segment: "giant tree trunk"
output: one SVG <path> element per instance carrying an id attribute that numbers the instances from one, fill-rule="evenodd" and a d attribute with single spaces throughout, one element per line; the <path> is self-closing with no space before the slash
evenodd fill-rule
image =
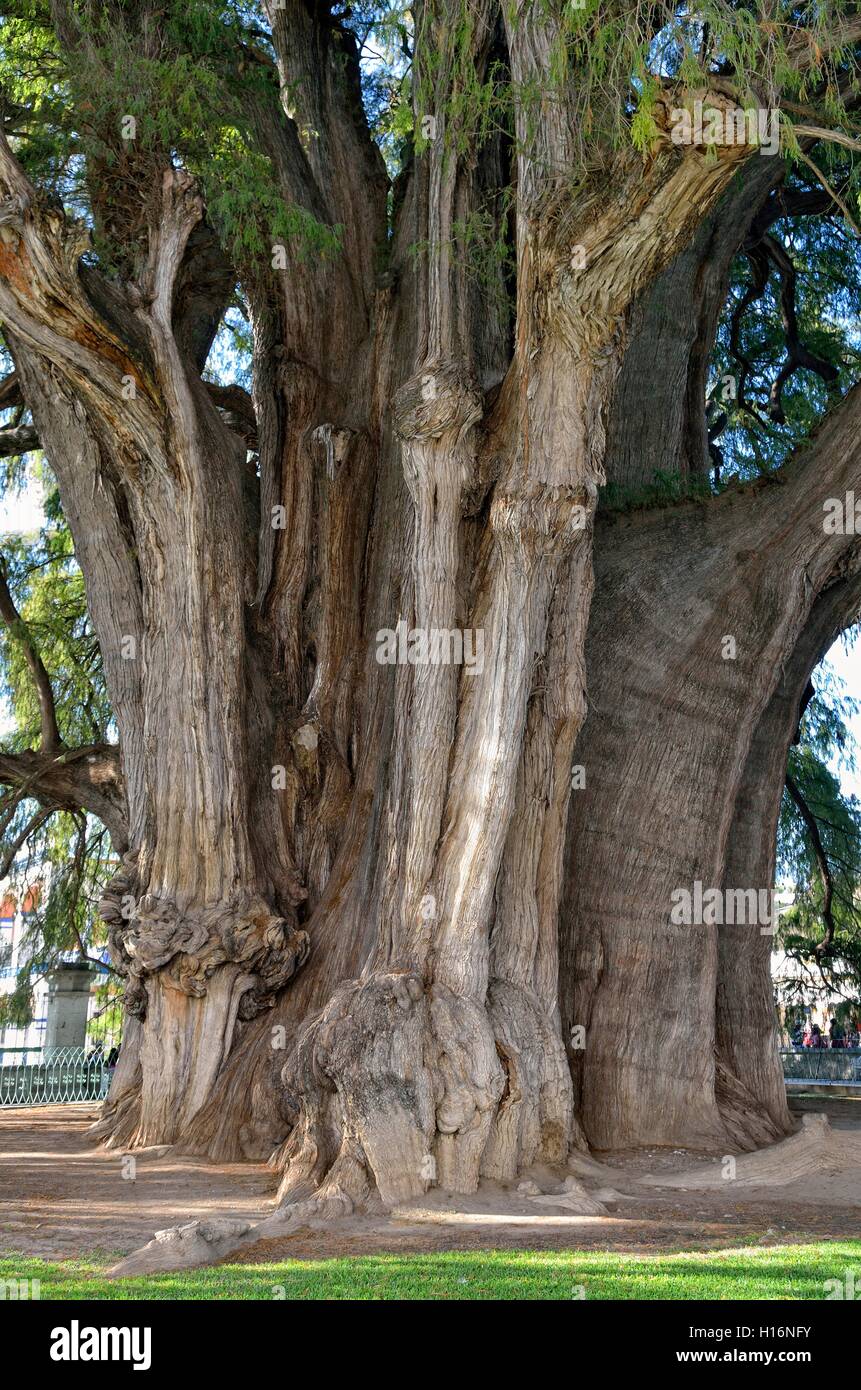
<path id="1" fill-rule="evenodd" d="M 857 388 L 828 421 L 805 456 L 793 463 L 788 481 L 735 489 L 709 502 L 605 519 L 596 534 L 596 592 L 586 652 L 590 713 L 574 751 L 574 763 L 584 769 L 585 787 L 573 794 L 568 831 L 568 879 L 561 931 L 565 1029 L 576 1041 L 571 1053 L 581 1120 L 589 1143 L 601 1148 L 654 1144 L 751 1144 L 776 1137 L 789 1123 L 776 1059 L 776 1025 L 767 966 L 773 924 L 758 899 L 773 888 L 776 822 L 789 744 L 804 687 L 830 636 L 853 617 L 854 590 L 836 619 L 831 599 L 816 596 L 856 565 L 854 537 L 825 533 L 823 502 L 844 494 L 858 470 L 857 418 L 861 404 Z M 757 894 L 756 919 L 741 926 L 705 909 L 686 922 L 672 919 L 683 889 L 694 899 L 698 883 L 702 897 L 734 888 Z"/>
<path id="2" fill-rule="evenodd" d="M 672 92 L 656 103 L 657 141 L 650 155 L 607 149 L 577 181 L 576 79 L 475 150 L 456 127 L 463 82 L 505 63 L 520 90 L 538 87 L 555 54 L 553 15 L 524 4 L 501 16 L 489 0 L 470 11 L 464 56 L 449 42 L 463 15 L 453 0 L 420 9 L 415 84 L 437 127 L 395 190 L 395 230 L 387 237 L 385 177 L 361 110 L 355 41 L 324 8 L 289 2 L 270 7 L 281 106 L 256 98 L 247 117 L 290 205 L 344 235 L 338 256 L 310 260 L 293 245 L 246 275 L 254 331 L 253 464 L 235 419 L 200 374 L 232 281 L 190 176 L 168 164 L 146 207 L 146 237 L 122 286 L 82 263 L 80 233 L 40 199 L 0 136 L 0 172 L 7 196 L 0 233 L 0 314 L 71 525 L 119 728 L 127 812 L 122 865 L 102 905 L 134 1020 L 98 1133 L 114 1145 L 168 1143 L 226 1158 L 279 1153 L 285 1200 L 317 1191 L 338 1206 L 376 1190 L 387 1203 L 419 1194 L 432 1182 L 469 1192 L 484 1174 L 507 1181 L 536 1159 L 563 1163 L 571 1143 L 721 1143 L 753 1133 L 721 1099 L 733 1083 L 771 1112 L 756 1133 L 777 1135 L 786 1115 L 732 1056 L 713 928 L 668 929 L 669 892 L 696 877 L 721 885 L 743 871 L 728 846 L 758 726 L 846 542 L 823 539 L 805 467 L 789 483 L 670 515 L 600 525 L 598 595 L 589 635 L 594 513 L 605 465 L 607 421 L 635 306 L 709 215 L 750 150 L 677 148 L 667 135 Z M 474 284 L 465 229 L 485 216 L 504 240 L 511 178 L 516 182 L 514 322 L 503 267 L 490 306 Z M 402 625 L 425 636 L 476 634 L 481 668 L 445 659 L 380 664 L 378 635 Z M 852 487 L 858 458 L 839 451 L 858 396 L 830 424 L 826 474 L 833 489 Z M 573 758 L 587 769 L 571 818 L 561 970 L 557 938 Z M 578 1021 L 588 1030 L 573 1085 L 562 1039 Z M 738 661 L 721 663 L 721 633 L 736 634 Z M 68 14 L 67 43 L 87 43 Z M 715 1045 L 732 1083 L 717 1080 Z"/>

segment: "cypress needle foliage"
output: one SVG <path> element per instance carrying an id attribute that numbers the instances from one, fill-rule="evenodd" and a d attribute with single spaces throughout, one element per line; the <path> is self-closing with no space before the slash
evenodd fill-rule
<path id="1" fill-rule="evenodd" d="M 270 152 L 263 148 L 255 124 L 256 101 L 278 94 L 277 72 L 270 44 L 253 7 L 199 0 L 157 8 L 87 3 L 69 7 L 62 31 L 53 36 L 41 18 L 4 20 L 0 27 L 0 81 L 7 106 L 26 109 L 27 119 L 11 125 L 15 151 L 25 168 L 92 226 L 95 251 L 104 269 L 138 271 L 135 248 L 143 255 L 148 210 L 154 212 L 163 170 L 171 164 L 183 166 L 195 177 L 204 196 L 209 217 L 238 273 L 250 274 L 275 242 L 298 239 L 310 254 L 335 254 L 340 244 L 340 229 L 324 225 L 304 207 L 286 204 L 279 194 Z"/>
<path id="2" fill-rule="evenodd" d="M 546 69 L 538 80 L 512 77 L 501 83 L 499 68 L 484 76 L 476 72 L 472 58 L 478 11 L 465 0 L 459 10 L 429 6 L 420 11 L 416 44 L 423 56 L 416 87 L 416 111 L 431 112 L 440 73 L 448 73 L 453 94 L 446 108 L 446 139 L 453 151 L 463 153 L 486 135 L 492 124 L 516 125 L 526 152 L 541 121 L 561 93 L 573 107 L 571 167 L 565 173 L 573 177 L 594 162 L 597 148 L 633 146 L 648 156 L 661 133 L 654 114 L 658 96 L 665 87 L 700 93 L 718 78 L 730 83 L 739 105 L 776 106 L 779 96 L 805 102 L 830 122 L 848 120 L 848 107 L 859 86 L 848 47 L 834 40 L 836 25 L 853 9 L 842 0 L 832 5 L 799 4 L 783 15 L 767 18 L 757 5 L 709 0 L 695 8 L 674 4 L 618 6 L 598 0 L 508 0 L 502 9 L 508 32 L 529 29 L 536 33 L 552 20 Z M 802 72 L 796 60 L 803 49 L 807 59 Z M 794 148 L 789 121 L 784 138 Z"/>
<path id="3" fill-rule="evenodd" d="M 841 997 L 847 1008 L 861 1006 L 861 803 L 843 790 L 834 765 L 853 772 L 857 764 L 857 749 L 848 720 L 861 709 L 861 702 L 847 694 L 827 663 L 818 669 L 815 679 L 818 689 L 808 705 L 800 728 L 798 744 L 789 751 L 788 774 L 816 823 L 815 837 L 788 790 L 783 794 L 778 833 L 778 881 L 793 885 L 795 903 L 782 917 L 776 942 L 800 968 L 800 975 L 785 986 L 786 1004 L 797 1004 L 812 990 Z M 827 875 L 831 883 L 831 915 L 834 923 L 833 942 L 823 951 L 827 925 L 824 914 Z M 823 855 L 828 869 L 823 871 Z"/>

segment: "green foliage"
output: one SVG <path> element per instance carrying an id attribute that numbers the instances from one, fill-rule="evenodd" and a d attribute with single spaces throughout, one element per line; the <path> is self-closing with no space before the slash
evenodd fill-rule
<path id="1" fill-rule="evenodd" d="M 0 800 L 0 847 L 4 854 L 22 841 L 9 874 L 11 890 L 20 897 L 36 882 L 45 890 L 34 912 L 28 917 L 13 992 L 0 996 L 0 1025 L 23 1027 L 32 1019 L 35 983 L 63 959 L 101 953 L 105 929 L 97 914 L 97 904 L 110 873 L 111 853 L 106 830 L 83 814 L 45 806 L 11 786 Z M 3 555 L 11 595 L 50 676 L 61 738 L 72 749 L 107 740 L 112 736 L 112 715 L 105 687 L 100 650 L 87 611 L 83 579 L 74 557 L 70 532 L 61 509 L 55 481 L 40 454 L 16 461 L 7 471 L 6 484 L 11 488 L 27 483 L 43 487 L 44 524 L 36 535 L 14 534 L 3 536 Z M 0 635 L 0 703 L 4 714 L 3 747 L 9 754 L 40 746 L 40 714 L 35 688 L 20 645 L 4 629 Z"/>
<path id="2" fill-rule="evenodd" d="M 773 266 L 763 293 L 751 301 L 752 268 L 745 254 L 736 258 L 710 364 L 709 420 L 722 420 L 717 442 L 723 455 L 722 476 L 754 477 L 782 466 L 789 454 L 807 438 L 830 406 L 857 380 L 861 369 L 861 341 L 858 330 L 858 283 L 861 266 L 860 241 L 833 206 L 830 215 L 783 217 L 770 226 L 768 235 L 791 260 L 795 273 L 793 300 L 799 340 L 803 347 L 834 369 L 836 376 L 831 384 L 806 366 L 793 373 L 782 388 L 780 413 L 774 410 L 770 394 L 779 370 L 787 358 L 787 338 L 781 280 Z M 861 176 L 861 162 L 842 159 L 828 171 L 835 185 L 848 190 Z M 816 192 L 816 182 L 807 175 L 788 180 L 785 194 Z"/>
<path id="3" fill-rule="evenodd" d="M 640 92 L 636 109 L 631 121 L 631 143 L 645 156 L 650 154 L 659 135 L 659 130 L 654 115 L 656 100 L 659 91 L 658 84 L 650 79 L 643 82 Z"/>
<path id="4" fill-rule="evenodd" d="M 523 5 L 509 4 L 506 17 L 510 31 L 527 25 L 538 33 L 548 23 L 549 61 L 539 81 L 480 79 L 471 60 L 476 28 L 469 4 L 442 20 L 432 6 L 424 11 L 416 42 L 421 59 L 416 91 L 416 112 L 445 115 L 445 139 L 461 153 L 480 140 L 490 121 L 517 130 L 526 150 L 548 108 L 561 93 L 573 108 L 572 133 L 577 144 L 570 173 L 594 160 L 597 146 L 617 147 L 630 143 L 647 155 L 659 131 L 652 113 L 660 86 L 670 80 L 688 89 L 706 89 L 714 76 L 730 76 L 742 102 L 775 104 L 780 94 L 808 102 L 814 93 L 831 121 L 845 121 L 848 101 L 859 85 L 846 49 L 833 45 L 833 28 L 852 7 L 844 0 L 825 5 L 814 0 L 795 6 L 791 21 L 771 19 L 760 7 L 720 0 L 704 0 L 695 10 L 670 4 L 619 7 L 608 0 L 585 0 L 581 3 L 535 0 Z M 443 112 L 439 110 L 439 77 L 444 74 L 450 95 Z M 808 61 L 802 73 L 794 59 L 804 39 Z M 848 84 L 844 74 L 848 58 L 850 62 Z"/>
<path id="5" fill-rule="evenodd" d="M 413 18 L 411 8 L 396 2 L 378 4 L 360 1 L 343 7 L 337 16 L 340 23 L 354 34 L 359 52 L 362 96 L 370 132 L 381 150 L 390 176 L 393 180 L 403 167 L 412 144 L 414 125 L 412 102 L 413 75 L 412 62 Z"/>
<path id="6" fill-rule="evenodd" d="M 36 882 L 44 891 L 34 910 L 28 917 L 19 950 L 19 965 L 12 993 L 0 995 L 0 1026 L 25 1027 L 33 1020 L 34 986 L 59 964 L 70 959 L 100 961 L 106 944 L 106 929 L 97 912 L 97 903 L 116 864 L 105 829 L 82 814 L 59 811 L 28 837 L 25 854 L 19 857 L 10 876 L 11 889 L 21 897 Z M 119 990 L 116 976 L 106 974 L 101 989 L 100 1007 L 109 1010 L 114 1007 Z M 32 813 L 32 803 L 21 802 L 19 817 Z"/>
<path id="7" fill-rule="evenodd" d="M 30 463 L 34 481 L 44 485 L 46 524 L 36 537 L 13 535 L 4 538 L 3 549 L 10 587 L 20 613 L 51 675 L 60 735 L 71 748 L 106 739 L 112 718 L 104 683 L 100 651 L 87 611 L 83 578 L 75 560 L 71 536 L 60 507 L 56 486 L 46 464 L 40 459 Z M 40 726 L 38 700 L 20 645 L 5 638 L 0 644 L 0 693 L 6 699 L 15 727 L 4 741 L 11 752 L 38 745 Z"/>
<path id="8" fill-rule="evenodd" d="M 641 487 L 629 487 L 611 483 L 602 488 L 600 494 L 601 509 L 610 512 L 623 512 L 671 506 L 684 501 L 705 501 L 715 495 L 707 478 L 699 475 L 684 475 L 655 469 L 651 482 Z"/>
<path id="9" fill-rule="evenodd" d="M 861 801 L 843 791 L 837 769 L 854 770 L 857 751 L 847 720 L 861 708 L 861 703 L 845 694 L 840 683 L 826 664 L 819 667 L 815 677 L 818 689 L 808 706 L 801 725 L 799 744 L 790 749 L 788 771 L 815 819 L 833 882 L 834 947 L 825 957 L 816 952 L 824 937 L 823 915 L 824 884 L 813 838 L 788 791 L 783 794 L 778 832 L 778 880 L 794 886 L 794 905 L 782 915 L 777 942 L 801 967 L 802 975 L 784 985 L 788 1003 L 795 1003 L 812 990 L 843 997 L 852 1006 L 861 1002 Z"/>
<path id="10" fill-rule="evenodd" d="M 296 241 L 305 255 L 332 256 L 340 250 L 342 229 L 321 224 L 301 206 L 286 204 L 279 195 L 270 159 L 251 149 L 238 128 L 223 128 L 211 158 L 195 169 L 205 193 L 208 215 L 221 236 L 222 243 L 233 264 L 239 268 L 246 267 L 261 258 L 269 260 L 272 244 Z"/>
<path id="11" fill-rule="evenodd" d="M 29 109 L 17 133 L 16 152 L 27 170 L 66 202 L 72 211 L 92 219 L 95 249 L 105 269 L 135 269 L 135 256 L 142 253 L 147 214 L 160 187 L 161 174 L 170 163 L 180 163 L 195 175 L 205 195 L 208 213 L 239 273 L 252 275 L 277 241 L 295 240 L 312 255 L 333 254 L 340 246 L 340 229 L 322 225 L 304 208 L 284 203 L 272 159 L 260 144 L 254 124 L 255 106 L 268 97 L 271 107 L 278 104 L 276 71 L 264 34 L 260 49 L 259 15 L 245 5 L 207 0 L 170 3 L 155 15 L 83 3 L 74 12 L 80 31 L 73 51 L 67 52 L 51 33 L 25 20 L 5 20 L 0 27 L 0 81 L 13 100 Z M 29 63 L 23 59 L 31 40 L 34 45 Z"/>

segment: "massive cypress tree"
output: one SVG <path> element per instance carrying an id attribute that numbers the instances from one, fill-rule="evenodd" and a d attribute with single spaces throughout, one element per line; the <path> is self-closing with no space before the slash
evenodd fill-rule
<path id="1" fill-rule="evenodd" d="M 4 23 L 0 321 L 15 373 L 2 388 L 34 438 L 6 441 L 7 455 L 39 442 L 53 472 L 83 578 L 118 738 L 69 747 L 44 660 L 11 595 L 4 616 L 41 698 L 38 746 L 8 753 L 0 770 L 14 798 L 88 810 L 108 827 L 122 862 L 101 903 L 115 962 L 126 978 L 126 1045 L 99 1132 L 112 1145 L 171 1143 L 220 1157 L 280 1155 L 286 1197 L 405 1199 L 434 1183 L 469 1192 L 483 1174 L 506 1180 L 535 1160 L 563 1162 L 571 1144 L 757 1144 L 787 1131 L 762 923 L 673 922 L 673 893 L 699 883 L 722 892 L 770 887 L 786 756 L 813 664 L 859 608 L 861 577 L 854 529 L 825 527 L 823 503 L 861 484 L 861 398 L 835 342 L 816 351 L 806 336 L 785 229 L 793 218 L 851 219 L 859 18 L 853 6 L 791 8 L 710 0 L 696 21 L 679 7 L 441 0 L 386 14 L 296 0 L 257 5 L 25 0 Z M 211 377 L 212 344 L 238 301 L 251 325 L 251 389 Z M 727 456 L 750 420 L 781 425 L 796 423 L 754 462 L 727 488 Z M 766 406 L 755 398 L 763 360 L 744 315 L 764 295 L 777 361 Z M 393 54 L 391 103 L 363 82 L 361 51 L 370 34 Z M 734 418 L 715 418 L 714 353 L 735 364 Z M 799 415 L 798 376 L 821 383 L 820 407 Z"/>

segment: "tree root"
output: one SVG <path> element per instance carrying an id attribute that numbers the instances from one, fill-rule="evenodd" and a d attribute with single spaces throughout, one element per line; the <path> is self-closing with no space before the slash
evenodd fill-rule
<path id="1" fill-rule="evenodd" d="M 157 1232 L 152 1240 L 120 1261 L 108 1271 L 109 1277 L 127 1277 L 210 1265 L 250 1247 L 261 1240 L 285 1236 L 302 1227 L 328 1224 L 351 1215 L 354 1209 L 352 1200 L 334 1183 L 327 1183 L 317 1194 L 284 1208 L 256 1223 L 234 1218 L 220 1218 L 192 1221 Z"/>
<path id="2" fill-rule="evenodd" d="M 723 1187 L 728 1181 L 745 1186 L 784 1186 L 808 1175 L 821 1173 L 831 1165 L 861 1164 L 861 1143 L 857 1136 L 832 1130 L 826 1114 L 808 1114 L 803 1116 L 801 1129 L 790 1137 L 762 1149 L 733 1158 L 732 1179 L 727 1175 L 726 1164 L 729 1156 L 684 1172 L 645 1176 L 642 1181 L 651 1186 L 691 1189 Z"/>
<path id="3" fill-rule="evenodd" d="M 452 1191 L 474 1191 L 478 1184 L 481 1160 L 505 1081 L 487 1011 L 438 985 L 427 988 L 418 975 L 406 971 L 375 974 L 339 987 L 323 1011 L 303 1025 L 294 1054 L 282 1073 L 286 1088 L 296 1099 L 296 1124 L 282 1155 L 285 1171 L 280 1198 L 287 1203 L 320 1184 L 328 1171 L 344 1172 L 364 1168 L 366 1185 L 376 1188 L 386 1207 L 421 1195 L 435 1182 Z"/>

